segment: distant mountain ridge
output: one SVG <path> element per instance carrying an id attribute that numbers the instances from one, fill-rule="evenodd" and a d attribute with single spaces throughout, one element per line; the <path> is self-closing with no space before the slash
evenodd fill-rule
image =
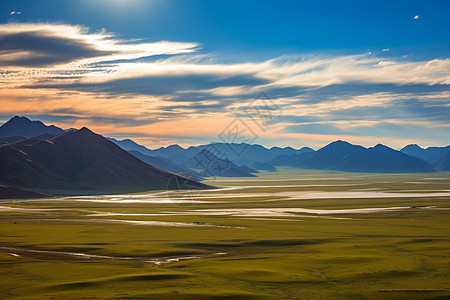
<path id="1" fill-rule="evenodd" d="M 450 146 L 442 147 L 429 147 L 425 149 L 421 147 L 416 144 L 411 144 L 406 146 L 402 149 L 400 151 L 408 155 L 420 158 L 430 163 L 434 163 L 435 162 L 439 159 L 444 156 L 448 153 L 450 153 Z"/>
<path id="2" fill-rule="evenodd" d="M 156 149 L 150 149 L 129 139 L 119 140 L 112 138 L 107 139 L 136 158 L 162 171 L 167 170 L 174 173 L 186 175 L 190 178 L 201 179 L 202 176 L 240 176 L 244 177 L 253 176 L 260 171 L 276 171 L 276 166 L 287 166 L 299 168 L 343 171 L 352 172 L 397 173 L 445 171 L 450 171 L 450 146 L 444 147 L 431 147 L 424 149 L 415 144 L 409 145 L 398 151 L 380 144 L 367 148 L 342 141 L 336 141 L 329 144 L 316 151 L 308 147 L 297 149 L 290 147 L 281 148 L 277 147 L 267 148 L 258 144 L 214 143 L 184 148 L 176 144 Z M 67 133 L 80 132 L 75 129 L 65 130 L 52 125 L 48 126 L 39 121 L 32 121 L 25 117 L 16 116 L 0 127 L 0 148 L 14 147 L 18 149 L 33 147 L 40 142 L 51 141 Z M 216 170 L 212 171 L 211 165 L 206 169 L 199 168 L 198 161 L 208 157 L 214 157 Z M 114 159 L 107 163 L 115 164 Z M 97 139 L 96 144 L 101 144 Z"/>
<path id="3" fill-rule="evenodd" d="M 147 148 L 146 147 L 139 144 L 130 139 L 118 140 L 117 139 L 108 137 L 107 139 L 113 142 L 117 145 L 123 149 L 127 151 L 138 151 L 143 154 L 153 156 L 152 151 Z"/>
<path id="4" fill-rule="evenodd" d="M 352 172 L 363 172 L 386 173 L 433 172 L 434 170 L 430 164 L 420 159 L 409 156 L 401 152 L 380 144 L 370 148 L 354 145 L 344 141 L 335 141 L 316 151 L 297 155 L 278 157 L 271 162 L 276 165 L 289 166 L 310 169 L 316 169 Z"/>
<path id="5" fill-rule="evenodd" d="M 279 155 L 284 154 L 291 155 L 314 151 L 314 150 L 308 147 L 304 147 L 301 149 L 294 149 L 291 147 L 282 148 L 278 147 L 267 148 L 261 145 L 256 144 L 238 143 L 221 143 L 213 143 L 205 145 L 196 146 L 192 146 L 186 149 L 186 151 L 181 153 L 187 156 L 191 156 L 205 149 L 215 153 L 230 160 L 239 165 L 244 164 L 250 165 L 257 162 L 267 162 Z"/>
<path id="6" fill-rule="evenodd" d="M 297 150 L 291 147 L 279 148 L 281 147 L 273 147 L 269 149 L 261 145 L 241 143 L 242 144 L 233 143 L 229 144 L 225 143 L 214 143 L 197 146 L 191 146 L 186 149 L 176 144 L 151 150 L 129 139 L 119 140 L 112 138 L 108 139 L 139 158 L 147 162 L 171 171 L 181 171 L 183 168 L 183 174 L 195 173 L 204 175 L 208 173 L 212 176 L 219 176 L 234 177 L 238 176 L 247 177 L 253 177 L 259 170 L 276 171 L 276 167 L 269 163 L 269 160 L 281 154 L 295 154 L 315 151 L 307 146 Z M 226 172 L 206 170 L 200 170 L 199 166 L 192 163 L 193 159 L 199 159 L 198 154 L 203 151 L 212 152 L 216 159 L 219 169 L 226 168 Z M 209 155 L 202 155 L 204 160 Z M 164 162 L 160 161 L 163 158 L 167 160 Z"/>
<path id="7" fill-rule="evenodd" d="M 168 159 L 163 157 L 145 155 L 139 151 L 133 150 L 127 151 L 136 157 L 149 164 L 162 169 L 193 179 L 199 180 L 203 179 L 201 175 L 195 171 L 183 165 L 174 163 Z"/>
<path id="8" fill-rule="evenodd" d="M 248 165 L 254 163 L 268 162 L 272 159 L 280 155 L 289 155 L 315 151 L 307 146 L 300 149 L 295 149 L 291 147 L 282 148 L 278 147 L 267 148 L 258 144 L 236 143 L 213 143 L 196 146 L 191 146 L 186 149 L 176 144 L 165 147 L 161 147 L 157 149 L 149 149 L 128 139 L 124 140 L 109 139 L 127 151 L 135 150 L 140 152 L 143 154 L 155 157 L 165 157 L 176 163 L 182 163 L 199 153 L 203 150 L 207 150 L 216 154 L 222 158 L 226 158 L 238 165 Z"/>

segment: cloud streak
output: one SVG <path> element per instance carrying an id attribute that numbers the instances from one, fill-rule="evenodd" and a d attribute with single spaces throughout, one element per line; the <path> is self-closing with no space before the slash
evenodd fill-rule
<path id="1" fill-rule="evenodd" d="M 82 64 L 117 60 L 136 59 L 155 55 L 187 53 L 192 52 L 199 46 L 195 43 L 187 43 L 163 41 L 149 43 L 137 42 L 131 43 L 127 41 L 116 39 L 110 34 L 105 31 L 90 33 L 87 28 L 79 26 L 56 24 L 11 23 L 0 25 L 0 65 L 14 67 L 45 67 L 64 64 L 75 63 Z"/>
<path id="2" fill-rule="evenodd" d="M 202 54 L 198 43 L 162 41 L 150 42 L 121 40 L 106 31 L 92 32 L 81 26 L 54 24 L 9 23 L 0 26 L 0 116 L 19 114 L 49 116 L 65 120 L 64 127 L 91 126 L 94 130 L 111 135 L 136 137 L 157 143 L 188 141 L 209 142 L 206 137 L 220 132 L 227 122 L 238 116 L 251 124 L 252 120 L 243 111 L 253 97 L 264 90 L 282 110 L 282 115 L 269 122 L 264 131 L 257 134 L 265 141 L 294 146 L 313 145 L 334 139 L 340 134 L 350 141 L 362 143 L 366 140 L 371 143 L 374 136 L 381 137 L 392 143 L 406 141 L 405 134 L 431 143 L 430 137 L 435 136 L 434 141 L 445 139 L 450 143 L 450 137 L 444 133 L 450 107 L 450 59 L 443 58 L 421 61 L 408 61 L 403 58 L 379 57 L 369 53 L 354 55 L 338 55 L 284 56 L 262 61 L 246 61 L 226 62 L 212 55 Z M 392 52 L 386 48 L 380 52 Z"/>

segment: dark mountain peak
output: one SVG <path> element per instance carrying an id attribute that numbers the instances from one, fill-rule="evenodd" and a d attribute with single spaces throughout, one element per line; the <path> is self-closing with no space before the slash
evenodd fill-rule
<path id="1" fill-rule="evenodd" d="M 377 145 L 372 148 L 374 149 L 381 150 L 385 149 L 383 150 L 393 150 L 393 149 L 387 146 L 380 143 L 378 144 Z"/>
<path id="2" fill-rule="evenodd" d="M 20 136 L 29 137 L 33 137 L 38 136 L 44 134 L 51 134 L 55 135 L 64 133 L 64 130 L 53 125 L 47 126 L 40 121 L 33 121 L 26 117 L 22 116 L 15 116 L 1 126 L 0 127 L 0 137 Z"/>
<path id="3" fill-rule="evenodd" d="M 177 149 L 178 150 L 184 150 L 184 148 L 183 148 L 177 144 L 173 144 L 173 145 L 168 146 L 164 149 L 169 149 L 173 150 Z"/>
<path id="4" fill-rule="evenodd" d="M 163 152 L 167 153 L 166 157 L 169 157 L 174 155 L 178 155 L 182 153 L 185 149 L 178 145 L 179 144 L 174 144 L 166 147 L 162 147 L 156 150 L 156 155 L 159 155 L 158 151 L 159 152 Z"/>
<path id="5" fill-rule="evenodd" d="M 360 149 L 361 150 L 366 148 L 363 147 L 358 145 L 354 145 L 348 142 L 340 140 L 338 140 L 333 142 L 318 150 L 318 151 L 322 152 L 326 152 L 330 151 L 334 152 L 339 151 L 344 151 Z"/>
<path id="6" fill-rule="evenodd" d="M 424 150 L 423 148 L 416 144 L 410 144 L 406 146 L 399 151 L 403 151 L 402 152 L 405 150 L 407 151 L 410 150 L 408 151 L 415 150 Z"/>
<path id="7" fill-rule="evenodd" d="M 8 121 L 9 122 L 17 122 L 21 120 L 25 120 L 32 121 L 27 118 L 23 116 L 15 116 Z"/>
<path id="8" fill-rule="evenodd" d="M 340 140 L 336 140 L 338 141 L 335 141 L 329 144 L 332 145 L 351 145 L 352 147 L 352 144 L 346 141 Z"/>
<path id="9" fill-rule="evenodd" d="M 23 124 L 31 124 L 29 123 L 42 125 L 46 126 L 40 121 L 33 121 L 28 118 L 24 116 L 15 116 L 12 118 L 3 125 L 13 125 L 15 126 Z"/>
<path id="10" fill-rule="evenodd" d="M 411 144 L 407 146 L 418 148 L 422 148 L 421 149 L 423 148 L 416 144 Z"/>
<path id="11" fill-rule="evenodd" d="M 26 124 L 30 123 L 37 124 L 44 124 L 40 121 L 32 121 L 26 117 L 22 116 L 15 116 L 9 120 L 5 123 L 4 123 L 2 127 L 5 126 L 14 126 Z"/>
<path id="12" fill-rule="evenodd" d="M 369 151 L 387 155 L 394 154 L 395 152 L 396 156 L 398 154 L 404 154 L 399 151 L 393 149 L 389 147 L 382 144 L 378 144 L 375 146 L 367 149 L 369 150 Z"/>
<path id="13" fill-rule="evenodd" d="M 63 134 L 59 135 L 52 139 L 53 142 L 58 143 L 68 143 L 72 145 L 76 148 L 82 147 L 86 144 L 103 144 L 107 143 L 108 144 L 113 143 L 100 135 L 95 133 L 86 127 L 84 127 L 75 131 L 67 132 Z"/>
<path id="14" fill-rule="evenodd" d="M 81 129 L 73 131 L 68 132 L 60 136 L 65 138 L 70 137 L 101 137 L 101 136 L 95 133 L 86 127 L 82 127 Z M 58 137 L 57 137 L 55 138 L 60 138 Z M 103 140 L 103 137 L 102 138 Z"/>
<path id="15" fill-rule="evenodd" d="M 93 132 L 89 129 L 86 127 L 83 127 L 77 131 L 83 133 L 88 134 L 94 134 L 94 132 Z"/>
<path id="16" fill-rule="evenodd" d="M 305 152 L 314 152 L 314 149 L 313 149 L 309 147 L 303 147 L 299 150 Z M 286 147 L 289 148 L 291 147 Z"/>
<path id="17" fill-rule="evenodd" d="M 346 141 L 341 140 L 337 140 L 330 143 L 322 148 L 320 149 L 331 148 L 346 148 L 352 147 L 356 146 Z"/>

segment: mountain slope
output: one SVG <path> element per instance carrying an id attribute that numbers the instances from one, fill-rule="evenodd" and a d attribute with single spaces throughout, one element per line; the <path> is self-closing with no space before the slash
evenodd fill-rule
<path id="1" fill-rule="evenodd" d="M 432 164 L 434 163 L 442 157 L 443 157 L 448 153 L 450 153 L 450 146 L 444 147 L 429 147 L 425 149 L 415 144 L 411 144 L 406 146 L 402 149 L 400 151 L 410 156 L 416 157 L 424 160 Z"/>
<path id="2" fill-rule="evenodd" d="M 42 193 L 37 192 L 33 191 L 16 188 L 2 185 L 0 185 L 0 199 L 23 198 L 36 198 L 49 197 L 49 196 Z"/>
<path id="3" fill-rule="evenodd" d="M 32 121 L 28 118 L 24 117 L 15 116 L 0 127 L 0 138 L 7 137 L 19 136 L 28 137 L 33 137 L 45 134 L 58 135 L 64 133 L 64 130 L 53 125 L 47 126 L 40 121 Z"/>
<path id="4" fill-rule="evenodd" d="M 252 164 L 251 163 L 251 168 L 253 168 L 259 171 L 266 171 L 275 172 L 277 171 L 276 167 L 269 163 L 265 162 L 256 162 Z"/>
<path id="5" fill-rule="evenodd" d="M 154 150 L 150 150 L 152 151 L 152 155 L 156 156 L 169 157 L 183 153 L 186 149 L 185 149 L 180 146 L 176 144 L 165 147 L 162 147 Z"/>
<path id="6" fill-rule="evenodd" d="M 436 170 L 441 171 L 450 171 L 450 152 L 448 152 L 442 156 L 437 160 L 433 163 L 433 166 Z"/>
<path id="7" fill-rule="evenodd" d="M 371 148 L 366 148 L 348 143 L 343 141 L 336 141 L 314 152 L 280 158 L 273 159 L 273 164 L 285 165 L 309 169 L 318 169 L 354 172 L 396 173 L 405 172 L 433 172 L 433 167 L 421 159 L 415 158 L 380 144 Z"/>
<path id="8" fill-rule="evenodd" d="M 290 147 L 281 148 L 279 147 L 273 147 L 269 149 L 257 144 L 237 143 L 212 143 L 210 144 L 196 146 L 192 146 L 185 149 L 177 145 L 172 145 L 167 147 L 163 147 L 152 151 L 152 156 L 161 156 L 171 159 L 174 163 L 179 163 L 186 159 L 186 157 L 192 157 L 204 150 L 206 150 L 213 153 L 220 158 L 227 159 L 239 165 L 248 165 L 257 162 L 268 162 L 280 154 L 290 155 L 313 151 L 312 149 L 307 147 L 297 150 Z"/>
<path id="9" fill-rule="evenodd" d="M 201 177 L 197 172 L 181 165 L 178 165 L 172 162 L 168 158 L 150 156 L 143 154 L 139 151 L 134 150 L 130 150 L 129 153 L 143 161 L 149 164 L 168 171 L 190 178 L 196 179 L 200 181 Z"/>
<path id="10" fill-rule="evenodd" d="M 249 173 L 256 174 L 254 173 L 258 173 L 260 172 L 246 165 L 241 165 L 240 168 L 245 171 Z"/>
<path id="11" fill-rule="evenodd" d="M 0 146 L 5 145 L 27 139 L 26 137 L 20 136 L 8 136 L 10 137 L 6 137 L 0 138 Z"/>
<path id="12" fill-rule="evenodd" d="M 213 176 L 236 177 L 255 177 L 255 175 L 249 173 L 245 167 L 244 168 L 240 167 L 231 161 L 227 159 L 223 159 L 218 157 L 209 151 L 204 149 L 195 155 L 190 159 L 184 163 L 185 166 L 190 168 L 198 172 L 203 176 Z"/>
<path id="13" fill-rule="evenodd" d="M 94 133 L 85 127 L 77 131 L 68 132 L 46 141 L 35 141 L 31 143 L 18 143 L 0 147 L 0 184 L 42 191 L 52 192 L 56 194 L 72 194 L 105 192 L 109 193 L 122 192 L 134 192 L 155 189 L 166 189 L 169 181 L 176 176 L 181 183 L 187 179 L 152 166 L 140 160 L 100 135 Z M 209 186 L 190 180 L 186 184 L 201 188 L 209 188 Z"/>
<path id="14" fill-rule="evenodd" d="M 138 151 L 143 154 L 153 156 L 153 151 L 137 143 L 130 139 L 119 140 L 112 138 L 106 138 L 109 140 L 113 142 L 117 145 L 123 149 L 127 151 Z"/>

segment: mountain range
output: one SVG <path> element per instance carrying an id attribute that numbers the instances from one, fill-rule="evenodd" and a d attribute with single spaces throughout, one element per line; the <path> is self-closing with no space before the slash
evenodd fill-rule
<path id="1" fill-rule="evenodd" d="M 444 147 L 432 147 L 423 149 L 416 145 L 408 145 L 400 151 L 393 149 L 381 144 L 368 148 L 356 145 L 343 141 L 335 141 L 315 151 L 307 146 L 300 149 L 273 147 L 269 149 L 260 145 L 216 143 L 189 147 L 185 149 L 178 145 L 172 145 L 152 150 L 144 147 L 141 151 L 156 156 L 165 158 L 177 165 L 182 165 L 189 167 L 186 163 L 203 150 L 207 150 L 216 154 L 220 159 L 229 160 L 237 167 L 251 175 L 258 171 L 276 171 L 276 166 L 285 166 L 309 169 L 316 169 L 352 172 L 387 173 L 409 173 L 443 171 L 450 171 L 450 146 Z M 125 148 L 131 147 L 142 146 L 128 140 L 126 145 L 117 143 Z M 423 151 L 412 151 L 413 147 Z"/>
<path id="2" fill-rule="evenodd" d="M 137 158 L 102 136 L 94 133 L 85 127 L 79 130 L 67 132 L 47 140 L 30 138 L 0 146 L 0 184 L 18 189 L 23 188 L 48 194 L 90 194 L 135 192 L 168 188 L 168 183 L 175 180 L 193 188 L 212 188 L 209 186 L 148 164 Z"/>
<path id="3" fill-rule="evenodd" d="M 29 138 L 39 136 L 45 134 L 56 135 L 61 134 L 65 132 L 64 130 L 53 125 L 47 126 L 40 121 L 32 121 L 25 117 L 15 116 L 0 127 L 0 138 L 10 137 L 16 137 L 20 138 L 22 137 Z"/>
<path id="4" fill-rule="evenodd" d="M 317 151 L 295 155 L 278 157 L 271 162 L 274 164 L 309 169 L 316 169 L 331 170 L 351 172 L 399 173 L 424 172 L 434 172 L 433 168 L 426 162 L 418 158 L 409 156 L 401 152 L 380 144 L 370 148 L 354 145 L 344 141 L 335 141 Z"/>
<path id="5" fill-rule="evenodd" d="M 411 144 L 401 149 L 401 152 L 411 156 L 419 158 L 431 164 L 436 170 L 441 171 L 450 171 L 450 146 L 444 147 L 429 147 L 425 149 L 415 144 Z"/>
<path id="6" fill-rule="evenodd" d="M 177 163 L 184 163 L 195 155 L 203 150 L 206 150 L 213 153 L 218 157 L 232 161 L 238 165 L 258 163 L 264 161 L 268 161 L 280 155 L 291 155 L 315 151 L 307 146 L 300 149 L 295 149 L 291 147 L 279 148 L 281 147 L 273 147 L 269 149 L 263 146 L 255 144 L 239 143 L 213 143 L 197 146 L 191 146 L 185 149 L 178 145 L 172 145 L 152 150 L 140 145 L 129 139 L 120 141 L 115 139 L 110 139 L 115 143 L 127 151 L 136 150 L 146 155 L 164 157 L 169 159 Z"/>
<path id="7" fill-rule="evenodd" d="M 278 166 L 285 166 L 308 169 L 332 170 L 352 172 L 399 173 L 450 171 L 450 146 L 422 148 L 417 145 L 409 145 L 398 151 L 380 144 L 367 148 L 342 141 L 335 141 L 316 151 L 306 146 L 300 149 L 275 147 L 269 148 L 254 144 L 237 144 L 215 143 L 185 148 L 178 145 L 172 145 L 151 150 L 129 139 L 121 140 L 106 138 L 91 131 L 88 128 L 65 130 L 52 125 L 48 126 L 39 121 L 32 121 L 25 117 L 15 116 L 0 127 L 0 183 L 3 193 L 26 196 L 32 193 L 59 194 L 87 194 L 143 191 L 153 189 L 166 189 L 169 181 L 182 182 L 194 188 L 211 188 L 199 182 L 203 177 L 216 176 L 239 177 L 254 177 L 260 171 L 276 171 Z"/>

